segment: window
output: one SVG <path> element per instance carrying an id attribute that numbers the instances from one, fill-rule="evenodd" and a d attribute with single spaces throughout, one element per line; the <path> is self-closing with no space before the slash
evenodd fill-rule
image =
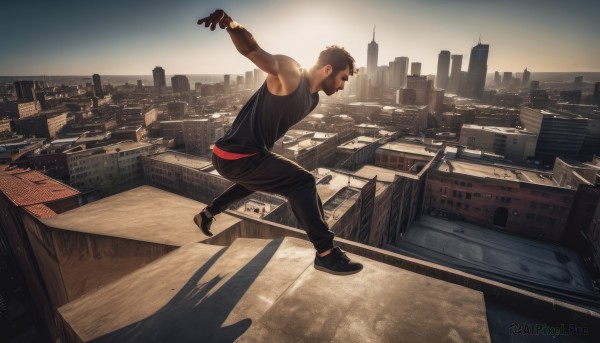
<path id="1" fill-rule="evenodd" d="M 533 209 L 537 209 L 538 205 L 538 203 L 536 202 L 531 202 L 530 204 L 530 208 Z"/>
<path id="2" fill-rule="evenodd" d="M 471 193 L 467 193 L 469 192 L 465 193 L 466 200 L 467 199 L 471 199 Z"/>
<path id="3" fill-rule="evenodd" d="M 548 209 L 549 207 L 549 205 L 545 203 L 540 203 L 540 208 L 543 209 Z"/>

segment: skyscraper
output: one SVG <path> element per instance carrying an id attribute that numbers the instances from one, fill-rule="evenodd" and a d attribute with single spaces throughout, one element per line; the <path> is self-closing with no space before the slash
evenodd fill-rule
<path id="1" fill-rule="evenodd" d="M 523 87 L 527 87 L 529 86 L 530 78 L 531 73 L 526 68 L 523 73 L 522 84 Z"/>
<path id="2" fill-rule="evenodd" d="M 502 84 L 502 78 L 499 72 L 497 71 L 495 71 L 494 76 L 494 84 L 496 87 L 500 87 Z"/>
<path id="3" fill-rule="evenodd" d="M 476 98 L 478 99 L 482 97 L 485 85 L 487 70 L 487 62 L 489 51 L 489 45 L 479 42 L 476 46 L 472 48 L 469 63 L 468 73 L 466 87 L 466 96 Z"/>
<path id="4" fill-rule="evenodd" d="M 163 89 L 166 88 L 166 84 L 165 71 L 162 67 L 158 66 L 153 69 L 153 74 L 154 86 L 156 93 L 162 93 Z"/>
<path id="5" fill-rule="evenodd" d="M 35 91 L 35 85 L 33 81 L 15 81 L 14 86 L 17 97 L 18 100 L 25 101 L 32 101 L 36 100 Z"/>
<path id="6" fill-rule="evenodd" d="M 504 72 L 503 75 L 502 81 L 502 85 L 506 88 L 510 88 L 510 86 L 512 82 L 512 72 Z"/>
<path id="7" fill-rule="evenodd" d="M 460 78 L 462 66 L 462 55 L 452 55 L 451 58 L 452 61 L 451 72 L 448 89 L 449 93 L 457 94 L 459 89 L 460 82 Z"/>
<path id="8" fill-rule="evenodd" d="M 378 45 L 375 41 L 375 27 L 373 30 L 373 37 L 372 41 L 368 44 L 367 67 L 367 77 L 373 80 L 372 82 L 374 83 L 376 75 L 378 63 Z"/>
<path id="9" fill-rule="evenodd" d="M 392 80 L 393 78 L 392 87 L 397 88 L 403 88 L 406 84 L 406 80 L 408 73 L 409 57 L 396 57 L 394 62 L 394 66 Z"/>
<path id="10" fill-rule="evenodd" d="M 421 72 L 421 63 L 419 62 L 412 62 L 411 65 L 411 75 L 414 76 L 420 76 Z"/>
<path id="11" fill-rule="evenodd" d="M 190 85 L 189 81 L 187 77 L 183 75 L 174 75 L 171 79 L 172 88 L 174 93 L 189 93 L 190 91 Z"/>
<path id="12" fill-rule="evenodd" d="M 245 74 L 245 88 L 248 89 L 253 89 L 254 85 L 254 82 L 253 71 L 247 71 Z"/>
<path id="13" fill-rule="evenodd" d="M 596 105 L 600 106 L 600 82 L 596 82 L 595 84 L 593 100 Z"/>
<path id="14" fill-rule="evenodd" d="M 101 79 L 99 74 L 93 74 L 92 78 L 93 82 L 94 96 L 98 97 L 99 98 L 103 98 L 104 96 L 104 94 L 102 88 Z"/>
<path id="15" fill-rule="evenodd" d="M 266 73 L 264 72 L 260 69 L 254 69 L 254 89 L 257 89 L 261 87 L 264 82 L 266 78 Z"/>
<path id="16" fill-rule="evenodd" d="M 439 53 L 438 58 L 437 72 L 436 81 L 436 87 L 442 89 L 447 89 L 449 84 L 449 80 L 450 58 L 450 52 L 446 50 L 443 50 Z"/>
<path id="17" fill-rule="evenodd" d="M 433 86 L 432 81 L 428 80 L 426 76 L 411 75 L 407 77 L 407 84 L 406 89 L 413 89 L 416 93 L 416 100 L 415 104 L 420 105 L 429 105 L 430 96 Z"/>

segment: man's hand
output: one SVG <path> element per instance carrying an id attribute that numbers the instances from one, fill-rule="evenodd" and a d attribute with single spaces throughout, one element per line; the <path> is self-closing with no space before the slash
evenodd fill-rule
<path id="1" fill-rule="evenodd" d="M 198 20 L 197 24 L 200 25 L 204 24 L 205 28 L 210 26 L 211 31 L 215 30 L 217 23 L 221 29 L 230 28 L 234 22 L 222 9 L 218 9 L 209 16 Z"/>

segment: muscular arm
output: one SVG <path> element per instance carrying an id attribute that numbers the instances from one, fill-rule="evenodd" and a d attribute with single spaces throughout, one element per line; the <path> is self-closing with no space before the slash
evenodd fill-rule
<path id="1" fill-rule="evenodd" d="M 296 61 L 286 56 L 280 55 L 272 55 L 261 48 L 260 47 L 250 32 L 246 30 L 243 26 L 233 20 L 223 10 L 217 10 L 208 17 L 199 20 L 198 25 L 203 24 L 213 30 L 214 30 L 218 24 L 220 28 L 227 30 L 234 45 L 239 52 L 250 60 L 259 68 L 268 74 L 267 81 L 269 89 L 273 94 L 283 95 L 291 93 L 298 85 L 300 78 L 299 66 Z"/>

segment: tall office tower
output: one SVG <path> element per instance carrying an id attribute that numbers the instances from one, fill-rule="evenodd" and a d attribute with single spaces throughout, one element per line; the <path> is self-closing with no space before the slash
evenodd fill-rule
<path id="1" fill-rule="evenodd" d="M 245 74 L 245 88 L 248 89 L 253 89 L 254 84 L 253 71 L 247 71 Z"/>
<path id="2" fill-rule="evenodd" d="M 595 84 L 593 100 L 594 104 L 600 106 L 600 82 L 596 82 Z"/>
<path id="3" fill-rule="evenodd" d="M 230 76 L 229 74 L 225 74 L 224 77 L 224 85 L 226 88 L 230 86 Z"/>
<path id="4" fill-rule="evenodd" d="M 576 77 L 575 77 L 574 81 L 574 85 L 575 87 L 579 87 L 582 86 L 583 82 L 583 76 L 578 76 Z"/>
<path id="5" fill-rule="evenodd" d="M 137 89 L 142 89 L 143 85 L 142 81 L 143 80 L 139 79 L 137 81 Z"/>
<path id="6" fill-rule="evenodd" d="M 451 55 L 451 59 L 452 61 L 450 77 L 448 89 L 448 93 L 458 94 L 459 87 L 460 83 L 460 77 L 462 66 L 462 55 Z"/>
<path id="7" fill-rule="evenodd" d="M 520 84 L 524 87 L 528 87 L 529 85 L 531 73 L 526 68 L 523 73 L 522 84 Z"/>
<path id="8" fill-rule="evenodd" d="M 442 89 L 447 89 L 449 84 L 450 57 L 450 51 L 442 50 L 438 56 L 438 61 L 436 79 L 436 87 Z"/>
<path id="9" fill-rule="evenodd" d="M 538 136 L 535 155 L 537 159 L 541 159 L 544 164 L 553 165 L 556 156 L 577 156 L 579 153 L 588 130 L 588 119 L 577 115 L 553 113 L 546 110 L 534 109 L 527 107 L 522 107 L 520 113 L 520 120 L 523 127 L 534 134 Z"/>
<path id="10" fill-rule="evenodd" d="M 500 87 L 502 83 L 502 78 L 499 72 L 497 71 L 495 71 L 494 78 L 494 84 L 496 87 Z"/>
<path id="11" fill-rule="evenodd" d="M 18 100 L 23 101 L 36 101 L 35 90 L 35 86 L 33 81 L 15 81 L 14 86 L 17 97 Z"/>
<path id="12" fill-rule="evenodd" d="M 171 78 L 171 82 L 173 91 L 173 93 L 189 93 L 190 91 L 190 85 L 189 81 L 187 77 L 183 75 L 176 75 Z"/>
<path id="13" fill-rule="evenodd" d="M 158 66 L 153 69 L 153 77 L 155 92 L 159 94 L 162 93 L 166 86 L 165 70 L 162 67 Z"/>
<path id="14" fill-rule="evenodd" d="M 433 86 L 432 80 L 427 80 L 426 76 L 411 75 L 407 77 L 407 82 L 406 89 L 413 89 L 416 93 L 416 98 L 415 105 L 429 105 L 430 96 Z"/>
<path id="15" fill-rule="evenodd" d="M 236 89 L 240 90 L 242 89 L 242 85 L 244 85 L 244 76 L 240 75 L 237 75 L 236 78 Z"/>
<path id="16" fill-rule="evenodd" d="M 264 82 L 266 78 L 266 73 L 264 72 L 260 69 L 254 69 L 254 89 L 257 89 L 261 87 Z"/>
<path id="17" fill-rule="evenodd" d="M 535 90 L 540 89 L 540 82 L 538 81 L 531 81 L 530 86 L 530 90 Z"/>
<path id="18" fill-rule="evenodd" d="M 504 72 L 503 74 L 502 83 L 503 87 L 508 88 L 509 88 L 512 82 L 512 72 Z"/>
<path id="19" fill-rule="evenodd" d="M 104 96 L 104 94 L 102 88 L 101 79 L 99 74 L 93 74 L 92 78 L 93 82 L 94 96 L 98 97 L 99 98 L 103 98 Z"/>
<path id="20" fill-rule="evenodd" d="M 368 79 L 368 75 L 366 75 L 366 69 L 365 67 L 361 67 L 359 68 L 358 79 L 358 88 L 357 90 L 358 100 L 362 102 L 366 101 L 368 96 L 368 88 L 369 84 Z"/>
<path id="21" fill-rule="evenodd" d="M 548 108 L 549 102 L 549 98 L 547 93 L 546 90 L 535 89 L 531 89 L 530 92 L 530 107 L 535 109 L 539 109 L 543 110 Z"/>
<path id="22" fill-rule="evenodd" d="M 412 62 L 411 65 L 411 75 L 414 76 L 420 76 L 421 74 L 421 63 L 419 62 Z"/>
<path id="23" fill-rule="evenodd" d="M 472 48 L 469 63 L 468 73 L 466 85 L 466 96 L 476 98 L 478 99 L 482 97 L 485 85 L 487 70 L 487 62 L 489 51 L 489 45 L 479 42 L 476 46 Z"/>
<path id="24" fill-rule="evenodd" d="M 378 45 L 375 41 L 375 27 L 373 30 L 373 37 L 372 41 L 368 44 L 367 67 L 367 77 L 373 81 L 370 82 L 374 83 L 375 81 L 378 63 Z"/>
<path id="25" fill-rule="evenodd" d="M 405 87 L 406 83 L 406 78 L 408 74 L 408 67 L 409 61 L 408 57 L 396 57 L 394 61 L 394 66 L 392 80 L 393 78 L 392 87 L 397 88 L 401 88 Z"/>

